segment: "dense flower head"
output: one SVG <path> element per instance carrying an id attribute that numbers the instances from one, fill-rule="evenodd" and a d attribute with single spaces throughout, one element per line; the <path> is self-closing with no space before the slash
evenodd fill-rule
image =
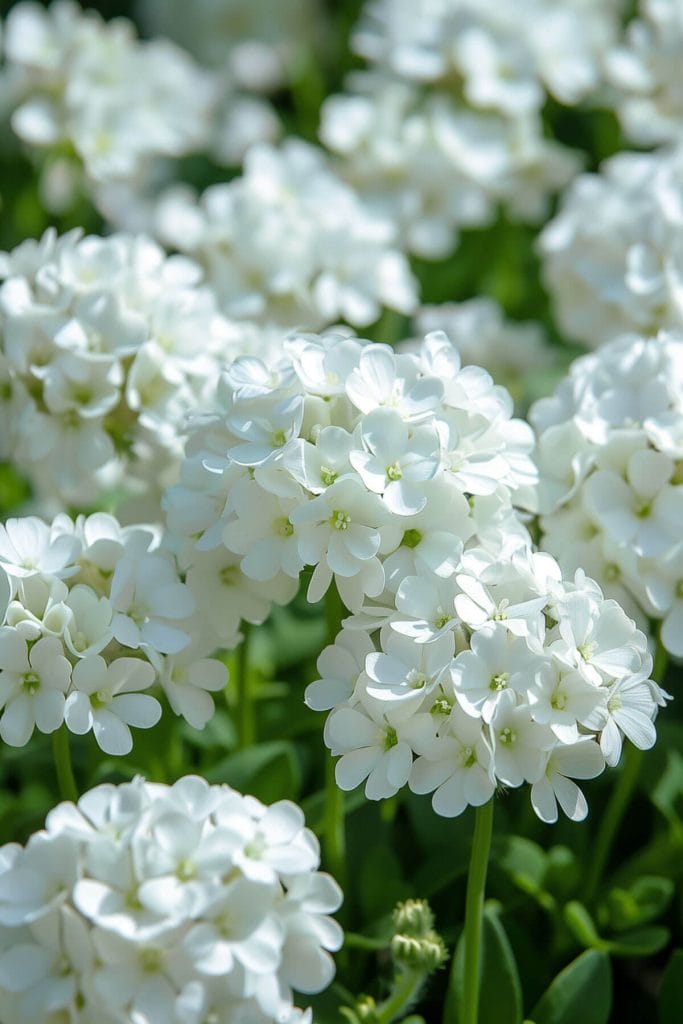
<path id="1" fill-rule="evenodd" d="M 375 598 L 424 565 L 445 580 L 452 575 L 464 545 L 473 539 L 495 548 L 505 534 L 510 545 L 523 543 L 527 532 L 513 511 L 513 502 L 524 505 L 535 479 L 530 427 L 513 417 L 510 395 L 478 367 L 461 367 L 458 353 L 443 333 L 428 334 L 417 353 L 395 353 L 389 346 L 339 334 L 313 335 L 292 333 L 284 343 L 282 359 L 270 367 L 254 357 L 237 358 L 225 373 L 219 391 L 221 412 L 197 420 L 191 430 L 180 482 L 165 492 L 166 518 L 190 586 L 205 614 L 230 634 L 237 628 L 240 609 L 247 621 L 263 621 L 269 607 L 266 597 L 285 602 L 293 595 L 305 565 L 313 568 L 308 587 L 308 600 L 319 601 L 334 579 L 346 607 L 358 611 L 367 597 Z"/>
<path id="2" fill-rule="evenodd" d="M 223 663 L 208 657 L 217 647 L 213 633 L 194 621 L 195 603 L 189 587 L 181 581 L 173 556 L 159 546 L 157 531 L 144 526 L 122 527 L 112 516 L 98 513 L 74 521 L 61 514 L 50 525 L 38 518 L 9 519 L 0 529 L 0 739 L 13 746 L 25 746 L 35 729 L 50 734 L 63 724 L 76 735 L 92 731 L 100 748 L 110 755 L 128 754 L 133 746 L 131 728 L 153 728 L 162 714 L 161 704 L 149 691 L 156 684 L 163 690 L 174 712 L 201 729 L 215 711 L 211 693 L 224 688 L 228 675 Z"/>
<path id="3" fill-rule="evenodd" d="M 541 109 L 546 90 L 562 103 L 573 105 L 596 89 L 600 80 L 600 54 L 617 35 L 620 0 L 608 0 L 597 5 L 589 0 L 523 0 L 513 6 L 490 0 L 373 0 L 366 5 L 351 42 L 357 53 L 380 67 L 418 82 L 458 83 L 470 105 L 507 111 Z"/>
<path id="4" fill-rule="evenodd" d="M 664 149 L 652 154 L 621 153 L 605 162 L 598 173 L 581 175 L 568 189 L 557 215 L 544 229 L 539 240 L 545 282 L 551 294 L 560 328 L 570 337 L 595 347 L 629 330 L 654 335 L 659 328 L 683 327 L 683 314 L 681 256 L 683 241 L 683 150 Z"/>
<path id="5" fill-rule="evenodd" d="M 267 806 L 224 785 L 211 786 L 199 777 L 186 776 L 171 786 L 147 783 L 141 778 L 119 786 L 101 785 L 84 794 L 76 804 L 62 803 L 49 813 L 44 830 L 33 834 L 24 848 L 14 843 L 0 849 L 0 1000 L 5 1024 L 48 1024 L 60 1018 L 83 1024 L 97 1020 L 109 1024 L 199 1024 L 210 1019 L 218 1024 L 310 1024 L 310 1016 L 294 1008 L 292 988 L 307 995 L 327 987 L 335 970 L 329 951 L 339 950 L 344 935 L 329 915 L 340 906 L 342 894 L 331 876 L 319 872 L 319 847 L 298 806 L 286 800 Z"/>
<path id="6" fill-rule="evenodd" d="M 397 81 L 383 76 L 355 74 L 349 81 L 347 92 L 328 98 L 322 106 L 320 138 L 338 156 L 338 172 L 357 190 L 376 214 L 390 217 L 399 225 L 409 251 L 428 259 L 442 259 L 454 249 L 460 229 L 488 227 L 495 218 L 498 204 L 504 204 L 512 216 L 536 222 L 547 212 L 548 196 L 564 186 L 581 167 L 574 153 L 557 143 L 543 137 L 540 119 L 534 110 L 511 114 L 490 108 L 478 109 L 457 101 L 449 91 L 424 91 L 410 81 Z"/>
<path id="7" fill-rule="evenodd" d="M 259 352 L 260 333 L 250 325 L 229 324 L 218 312 L 214 297 L 202 281 L 200 268 L 183 257 L 168 257 L 156 243 L 145 237 L 119 234 L 104 238 L 72 232 L 59 237 L 49 229 L 40 241 L 25 241 L 10 253 L 0 254 L 0 456 L 13 458 L 30 479 L 39 497 L 58 498 L 80 507 L 97 499 L 104 490 L 120 483 L 138 492 L 154 493 L 173 470 L 182 451 L 180 436 L 187 413 L 211 405 L 211 396 L 221 365 L 243 351 Z M 269 347 L 264 335 L 262 352 Z"/>
<path id="8" fill-rule="evenodd" d="M 617 88 L 615 104 L 625 133 L 630 140 L 643 146 L 681 140 L 683 136 L 683 77 L 680 56 L 683 45 L 683 9 L 679 0 L 639 0 L 638 14 L 627 26 L 625 39 L 605 55 L 606 78 Z"/>
<path id="9" fill-rule="evenodd" d="M 424 565 L 403 578 L 394 593 L 388 592 L 348 619 L 334 643 L 323 651 L 317 666 L 322 677 L 307 687 L 306 700 L 311 708 L 330 712 L 325 727 L 325 741 L 336 761 L 336 780 L 341 789 L 350 790 L 364 782 L 366 797 L 376 800 L 392 797 L 406 785 L 417 794 L 431 793 L 436 813 L 450 818 L 490 800 L 498 786 L 514 788 L 528 783 L 534 812 L 546 823 L 558 820 L 558 804 L 573 821 L 585 818 L 588 803 L 574 780 L 591 779 L 619 761 L 624 737 L 643 750 L 655 744 L 654 718 L 667 697 L 649 677 L 653 665 L 645 636 L 614 600 L 606 600 L 597 584 L 578 571 L 573 579 L 562 579 L 559 566 L 549 555 L 510 545 L 496 553 L 478 546 L 467 548 L 451 576 L 439 578 Z"/>
<path id="10" fill-rule="evenodd" d="M 406 259 L 397 246 L 395 225 L 385 218 L 373 215 L 352 189 L 332 173 L 321 150 L 292 138 L 279 149 L 266 145 L 253 146 L 246 155 L 243 174 L 229 183 L 210 186 L 199 199 L 185 187 L 170 189 L 159 202 L 155 226 L 162 240 L 202 263 L 223 310 L 228 316 L 316 329 L 343 319 L 358 327 L 376 321 L 383 306 L 408 314 L 416 305 L 416 286 Z"/>
<path id="11" fill-rule="evenodd" d="M 4 35 L 5 77 L 4 86 L 14 100 L 13 129 L 22 141 L 41 150 L 71 147 L 93 181 L 130 180 L 139 177 L 153 157 L 177 157 L 204 145 L 210 130 L 210 113 L 217 96 L 217 85 L 212 76 L 201 70 L 186 53 L 167 40 L 138 41 L 133 23 L 123 17 L 106 23 L 94 10 L 85 10 L 69 0 L 55 0 L 46 8 L 34 2 L 17 3 L 7 16 Z"/>
<path id="12" fill-rule="evenodd" d="M 662 332 L 657 337 L 623 336 L 590 355 L 578 359 L 553 396 L 538 401 L 529 414 L 538 434 L 539 500 L 543 547 L 555 554 L 565 572 L 572 573 L 581 565 L 647 629 L 647 619 L 662 620 L 661 638 L 666 650 L 683 657 L 683 544 L 680 537 L 683 518 L 683 334 Z"/>

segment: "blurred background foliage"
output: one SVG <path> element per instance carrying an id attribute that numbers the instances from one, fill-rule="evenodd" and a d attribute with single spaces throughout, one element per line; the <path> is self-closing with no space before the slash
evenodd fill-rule
<path id="1" fill-rule="evenodd" d="M 679 1024 L 683 1017 L 683 953 L 671 954 L 683 945 L 683 712 L 677 699 L 658 721 L 658 745 L 642 758 L 633 799 L 616 832 L 603 879 L 593 871 L 598 832 L 624 765 L 585 786 L 591 810 L 587 821 L 546 826 L 532 814 L 527 786 L 496 798 L 494 849 L 488 884 L 489 916 L 504 927 L 488 929 L 481 1024 L 521 1024 L 523 1014 L 540 1024 Z M 91 737 L 70 737 L 77 783 L 81 789 L 142 774 L 151 780 L 169 782 L 192 771 L 253 794 L 267 802 L 289 797 L 303 805 L 309 826 L 321 835 L 325 816 L 323 718 L 303 704 L 304 686 L 316 676 L 315 660 L 326 642 L 325 609 L 305 603 L 305 583 L 297 599 L 247 636 L 246 649 L 224 655 L 232 676 L 223 699 L 218 695 L 216 715 L 202 733 L 192 729 L 166 709 L 159 727 L 136 735 L 133 754 L 119 761 L 104 756 Z M 367 801 L 360 790 L 345 797 L 347 852 L 343 924 L 352 933 L 339 959 L 338 979 L 328 992 L 313 1000 L 316 1024 L 340 1024 L 339 1006 L 365 992 L 382 999 L 390 980 L 391 911 L 397 900 L 412 896 L 430 899 L 440 933 L 452 951 L 462 926 L 466 874 L 473 817 L 471 811 L 452 821 L 435 816 L 427 799 L 404 793 L 379 805 Z M 563 343 L 553 321 L 534 248 L 535 230 L 500 216 L 489 230 L 463 232 L 458 249 L 447 262 L 412 261 L 426 303 L 463 300 L 483 294 L 496 298 L 511 318 L 540 320 L 559 355 L 553 367 L 530 374 L 518 399 L 522 412 L 533 399 L 549 392 L 579 350 Z M 339 90 L 354 61 L 346 42 L 361 0 L 321 0 L 318 45 L 291 88 L 274 97 L 287 131 L 316 142 L 318 107 L 324 96 Z M 24 841 L 58 800 L 50 738 L 36 733 L 27 748 L 3 749 L 0 761 L 0 841 Z M 54 223 L 59 231 L 78 226 L 95 233 L 103 228 L 99 215 L 85 200 L 62 219 L 50 219 L 39 200 L 36 172 L 17 141 L 6 131 L 0 138 L 0 249 L 8 249 Z M 589 171 L 624 146 L 614 114 L 604 110 L 564 108 L 552 100 L 544 110 L 545 133 L 582 152 Z M 447 1003 L 449 965 L 434 974 L 417 1010 L 429 1024 L 454 1020 Z M 0 518 L 20 513 L 30 498 L 26 484 L 9 464 L 0 466 Z M 177 176 L 201 188 L 230 176 L 200 156 L 181 161 Z M 255 706 L 255 736 L 239 720 L 235 679 L 246 664 L 247 684 Z M 365 334 L 369 338 L 396 341 L 407 332 L 408 322 L 389 312 Z M 105 17 L 131 14 L 131 3 L 91 3 Z M 681 670 L 674 664 L 660 681 L 675 695 Z M 544 996 L 553 978 L 572 961 L 573 965 Z M 2 15 L 13 5 L 1 2 Z"/>

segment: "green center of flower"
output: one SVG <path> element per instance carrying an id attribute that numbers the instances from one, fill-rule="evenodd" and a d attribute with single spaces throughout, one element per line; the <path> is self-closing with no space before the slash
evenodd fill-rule
<path id="1" fill-rule="evenodd" d="M 491 677 L 489 687 L 490 691 L 499 692 L 507 688 L 509 679 L 509 673 L 503 672 Z"/>
<path id="2" fill-rule="evenodd" d="M 112 702 L 112 694 L 109 690 L 102 688 L 92 695 L 90 699 L 92 707 L 97 710 L 105 707 Z"/>
<path id="3" fill-rule="evenodd" d="M 619 566 L 614 563 L 607 563 L 604 568 L 603 574 L 604 578 L 607 582 L 615 582 L 621 577 L 621 571 Z"/>
<path id="4" fill-rule="evenodd" d="M 396 481 L 401 479 L 403 475 L 402 470 L 398 462 L 393 464 L 386 467 L 386 474 L 389 481 Z"/>
<path id="5" fill-rule="evenodd" d="M 195 864 L 188 858 L 183 858 L 178 864 L 176 871 L 176 877 L 182 882 L 186 882 L 195 878 L 197 873 Z"/>
<path id="6" fill-rule="evenodd" d="M 146 973 L 155 973 L 160 969 L 162 961 L 161 952 L 157 949 L 149 947 L 140 951 L 139 958 L 140 968 Z"/>
<path id="7" fill-rule="evenodd" d="M 281 517 L 274 520 L 273 527 L 274 533 L 278 536 L 285 538 L 291 536 L 294 532 L 294 528 L 290 521 L 287 517 Z"/>
<path id="8" fill-rule="evenodd" d="M 607 709 L 612 713 L 619 710 L 622 706 L 621 700 L 619 696 L 615 694 L 608 700 L 607 705 Z"/>
<path id="9" fill-rule="evenodd" d="M 261 859 L 266 848 L 266 843 L 264 837 L 259 833 L 253 837 L 251 841 L 244 846 L 244 855 L 250 859 L 257 860 Z"/>
<path id="10" fill-rule="evenodd" d="M 322 482 L 325 486 L 329 486 L 335 482 L 338 477 L 338 473 L 332 469 L 326 466 L 321 466 L 320 471 L 320 477 Z"/>
<path id="11" fill-rule="evenodd" d="M 227 586 L 234 586 L 240 578 L 240 572 L 237 566 L 232 565 L 228 565 L 219 570 L 218 576 L 222 585 Z"/>
<path id="12" fill-rule="evenodd" d="M 398 744 L 398 739 L 396 731 L 392 726 L 388 726 L 385 733 L 384 746 L 385 751 L 390 750 Z"/>
<path id="13" fill-rule="evenodd" d="M 467 768 L 472 767 L 477 761 L 475 750 L 469 746 L 465 746 L 460 750 L 459 759 L 462 767 Z"/>
<path id="14" fill-rule="evenodd" d="M 450 714 L 453 706 L 447 698 L 443 697 L 436 700 L 430 709 L 430 714 L 435 715 L 446 716 Z"/>
<path id="15" fill-rule="evenodd" d="M 424 688 L 427 682 L 427 676 L 416 669 L 411 669 L 407 676 L 407 682 L 410 687 L 415 690 Z"/>
<path id="16" fill-rule="evenodd" d="M 404 534 L 402 540 L 402 545 L 412 549 L 418 546 L 422 539 L 423 535 L 418 529 L 409 529 Z"/>
<path id="17" fill-rule="evenodd" d="M 438 615 L 435 621 L 435 627 L 438 629 L 442 629 L 447 623 L 451 621 L 452 616 L 448 613 L 441 611 Z"/>
<path id="18" fill-rule="evenodd" d="M 330 524 L 334 529 L 343 531 L 347 529 L 351 523 L 351 517 L 348 513 L 338 510 L 334 510 L 329 520 Z"/>
<path id="19" fill-rule="evenodd" d="M 634 510 L 635 514 L 638 518 L 646 518 L 650 516 L 651 512 L 651 503 L 648 501 L 642 501 L 637 503 Z"/>
<path id="20" fill-rule="evenodd" d="M 586 641 L 576 646 L 577 650 L 583 660 L 588 662 L 597 649 L 597 643 L 594 641 Z"/>
<path id="21" fill-rule="evenodd" d="M 286 441 L 286 436 L 284 431 L 281 429 L 274 432 L 271 437 L 272 445 L 275 448 L 281 448 L 285 445 Z"/>
<path id="22" fill-rule="evenodd" d="M 568 700 L 566 693 L 561 690 L 557 689 L 553 694 L 550 702 L 553 709 L 563 711 L 567 708 Z"/>
<path id="23" fill-rule="evenodd" d="M 509 727 L 505 727 L 498 733 L 499 741 L 504 745 L 509 746 L 513 746 L 517 739 L 517 734 Z"/>
<path id="24" fill-rule="evenodd" d="M 25 672 L 22 678 L 22 686 L 27 693 L 32 696 L 36 694 L 39 690 L 41 685 L 40 678 L 35 672 Z"/>

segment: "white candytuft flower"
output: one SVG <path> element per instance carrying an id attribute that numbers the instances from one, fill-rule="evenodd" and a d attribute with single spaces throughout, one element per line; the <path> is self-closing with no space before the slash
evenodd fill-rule
<path id="1" fill-rule="evenodd" d="M 582 567 L 647 630 L 649 620 L 662 620 L 661 639 L 668 652 L 683 657 L 683 546 L 680 527 L 683 517 L 683 334 L 662 332 L 657 337 L 623 336 L 590 355 L 578 359 L 552 397 L 538 401 L 529 414 L 538 434 L 539 502 L 542 546 L 554 554 L 566 574 Z"/>
<path id="2" fill-rule="evenodd" d="M 13 101 L 12 127 L 21 140 L 40 150 L 73 150 L 91 181 L 132 180 L 141 177 L 154 157 L 177 157 L 204 146 L 211 130 L 211 109 L 219 93 L 218 81 L 199 68 L 185 52 L 167 40 L 138 41 L 133 23 L 123 17 L 107 23 L 93 10 L 84 10 L 69 0 L 55 0 L 45 9 L 33 1 L 15 4 L 6 19 L 4 41 L 6 90 Z"/>
<path id="3" fill-rule="evenodd" d="M 4 938 L 0 954 L 0 997 L 4 1019 L 15 1024 L 50 1024 L 57 1016 L 76 1022 L 133 1020 L 139 1024 L 196 1024 L 203 1020 L 265 1024 L 311 1020 L 294 1007 L 292 988 L 304 993 L 319 992 L 331 982 L 335 968 L 330 953 L 341 948 L 343 931 L 329 915 L 341 905 L 342 893 L 331 876 L 319 872 L 319 846 L 297 805 L 283 800 L 268 807 L 223 785 L 211 786 L 199 777 L 186 776 L 170 787 L 137 779 L 121 786 L 102 785 L 84 794 L 76 806 L 63 802 L 48 814 L 45 830 L 33 834 L 24 848 L 11 843 L 0 852 L 0 920 Z"/>
<path id="4" fill-rule="evenodd" d="M 593 348 L 629 330 L 653 335 L 661 328 L 683 327 L 683 297 L 681 262 L 681 225 L 683 221 L 683 150 L 664 149 L 651 154 L 621 153 L 605 162 L 598 173 L 581 175 L 569 188 L 556 217 L 544 228 L 539 240 L 544 279 L 553 299 L 557 321 L 565 334 Z"/>
<path id="5" fill-rule="evenodd" d="M 262 622 L 270 605 L 262 597 L 281 602 L 291 599 L 303 567 L 311 566 L 308 600 L 318 601 L 334 580 L 346 607 L 359 612 L 366 598 L 379 598 L 387 587 L 394 593 L 403 576 L 431 570 L 446 584 L 455 571 L 464 543 L 474 537 L 497 550 L 503 533 L 510 549 L 525 542 L 525 530 L 513 514 L 513 501 L 524 506 L 534 480 L 530 428 L 512 416 L 511 397 L 478 367 L 461 368 L 457 352 L 443 333 L 434 332 L 415 353 L 396 353 L 388 346 L 335 334 L 318 335 L 290 334 L 278 363 L 268 366 L 254 358 L 237 359 L 226 372 L 219 389 L 223 412 L 197 420 L 192 427 L 180 484 L 167 490 L 164 503 L 175 546 L 199 608 L 229 636 L 237 630 L 236 609 L 250 622 Z"/>
<path id="6" fill-rule="evenodd" d="M 683 11 L 679 0 L 640 0 L 637 17 L 628 24 L 624 41 L 609 51 L 605 56 L 606 77 L 617 88 L 616 107 L 625 133 L 629 139 L 640 145 L 650 145 L 673 141 L 680 142 L 683 138 L 683 74 L 680 57 L 683 40 Z"/>
<path id="7" fill-rule="evenodd" d="M 325 728 L 325 741 L 337 761 L 336 783 L 347 791 L 363 783 L 369 799 L 389 798 L 406 785 L 417 794 L 432 793 L 432 805 L 437 814 L 450 817 L 490 800 L 497 786 L 517 787 L 529 783 L 533 808 L 543 821 L 557 821 L 557 803 L 573 821 L 586 817 L 587 803 L 574 779 L 589 779 L 618 762 L 624 736 L 643 750 L 655 744 L 654 718 L 667 695 L 648 677 L 653 665 L 645 637 L 615 602 L 604 598 L 598 586 L 578 571 L 573 582 L 561 579 L 559 566 L 547 555 L 520 548 L 513 554 L 493 554 L 473 545 L 463 555 L 461 571 L 444 583 L 427 570 L 404 580 L 396 594 L 350 618 L 332 646 L 325 649 L 318 665 L 323 677 L 307 687 L 306 702 L 316 710 L 331 710 Z"/>
<path id="8" fill-rule="evenodd" d="M 50 229 L 39 242 L 28 241 L 0 257 L 0 359 L 4 365 L 11 412 L 2 441 L 2 455 L 13 459 L 30 480 L 39 497 L 83 507 L 117 484 L 158 501 L 159 490 L 177 467 L 185 418 L 190 412 L 209 409 L 221 365 L 245 351 L 267 352 L 268 340 L 254 326 L 230 324 L 220 316 L 210 290 L 201 281 L 201 270 L 184 257 L 168 257 L 156 243 L 142 236 L 80 237 L 78 231 L 59 237 Z"/>
<path id="9" fill-rule="evenodd" d="M 223 635 L 194 628 L 195 603 L 189 587 L 180 580 L 174 557 L 160 547 L 155 531 L 142 527 L 121 527 L 112 516 L 97 514 L 72 520 L 61 514 L 49 525 L 34 517 L 11 519 L 0 527 L 0 738 L 12 746 L 25 746 L 34 730 L 51 734 L 63 724 L 76 735 L 92 731 L 100 748 L 111 756 L 129 753 L 133 746 L 131 728 L 152 728 L 161 717 L 161 705 L 150 689 L 157 683 L 166 694 L 173 710 L 196 728 L 202 728 L 215 711 L 211 693 L 224 688 L 228 676 L 224 664 L 210 657 Z"/>
<path id="10" fill-rule="evenodd" d="M 524 0 L 513 7 L 490 0 L 376 0 L 365 5 L 351 42 L 357 53 L 370 62 L 371 70 L 350 75 L 345 94 L 329 97 L 322 106 L 320 138 L 339 158 L 339 172 L 364 196 L 372 207 L 399 223 L 409 251 L 428 259 L 442 259 L 454 249 L 461 229 L 487 227 L 495 218 L 500 204 L 515 218 L 537 223 L 547 214 L 549 194 L 565 186 L 581 166 L 578 155 L 544 136 L 540 113 L 549 93 L 565 105 L 573 105 L 595 93 L 600 81 L 599 55 L 617 35 L 617 0 L 597 5 L 587 0 Z"/>
<path id="11" fill-rule="evenodd" d="M 371 213 L 355 192 L 331 171 L 320 149 L 291 138 L 279 150 L 267 145 L 253 146 L 246 155 L 243 175 L 226 184 L 212 185 L 199 199 L 185 187 L 172 188 L 159 200 L 156 228 L 162 240 L 201 262 L 227 316 L 317 329 L 343 319 L 359 327 L 376 321 L 383 306 L 409 314 L 416 306 L 416 284 L 398 244 L 394 223 Z"/>

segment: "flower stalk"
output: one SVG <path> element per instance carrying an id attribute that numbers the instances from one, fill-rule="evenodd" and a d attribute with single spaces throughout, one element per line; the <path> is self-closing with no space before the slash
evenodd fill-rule
<path id="1" fill-rule="evenodd" d="M 60 796 L 65 800 L 77 802 L 79 796 L 72 766 L 68 732 L 63 723 L 52 735 L 53 754 Z"/>
<path id="2" fill-rule="evenodd" d="M 463 991 L 462 1024 L 478 1024 L 480 978 L 481 944 L 485 885 L 491 844 L 493 817 L 493 798 L 476 808 L 475 823 L 467 884 L 464 938 L 464 968 Z"/>

